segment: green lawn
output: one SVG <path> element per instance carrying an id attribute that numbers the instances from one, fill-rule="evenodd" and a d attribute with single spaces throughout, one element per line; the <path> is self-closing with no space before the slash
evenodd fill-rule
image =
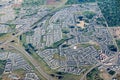
<path id="1" fill-rule="evenodd" d="M 53 60 L 54 59 L 65 61 L 66 59 L 66 57 L 65 56 L 61 56 L 57 53 L 56 52 L 53 56 Z"/>
<path id="2" fill-rule="evenodd" d="M 19 13 L 21 9 L 22 8 L 14 8 L 15 13 L 18 14 L 19 14 Z"/>
<path id="3" fill-rule="evenodd" d="M 26 44 L 26 36 L 27 35 L 24 34 L 20 35 L 20 41 L 24 44 L 22 45 Z"/>
<path id="4" fill-rule="evenodd" d="M 0 76 L 3 74 L 6 62 L 6 60 L 0 60 Z"/>
<path id="5" fill-rule="evenodd" d="M 43 59 L 44 58 L 41 58 L 38 54 L 34 53 L 31 55 L 34 59 L 36 59 L 38 63 L 43 70 L 50 75 L 51 74 L 55 74 L 57 71 L 56 70 L 52 70 L 48 65 Z M 56 79 L 55 78 L 55 80 L 56 80 Z"/>
<path id="6" fill-rule="evenodd" d="M 68 41 L 66 39 L 62 39 L 58 41 L 53 43 L 54 44 L 49 47 L 46 46 L 45 49 L 52 49 L 57 48 L 61 45 L 66 41 Z"/>
<path id="7" fill-rule="evenodd" d="M 37 70 L 29 60 L 25 57 L 24 58 L 31 66 L 34 71 L 38 76 L 40 80 L 46 80 Z M 37 60 L 39 56 L 35 54 L 35 55 L 32 54 L 31 56 Z M 40 62 L 38 63 L 42 65 L 42 63 Z"/>
<path id="8" fill-rule="evenodd" d="M 32 30 L 28 31 L 24 34 L 27 36 L 31 36 L 34 35 L 34 31 Z"/>
<path id="9" fill-rule="evenodd" d="M 100 50 L 100 46 L 95 44 L 85 43 L 81 43 L 83 44 L 77 44 L 78 47 L 82 47 L 85 48 L 91 46 L 93 46 L 96 50 Z"/>
<path id="10" fill-rule="evenodd" d="M 7 24 L 13 31 L 16 27 L 16 24 Z"/>
<path id="11" fill-rule="evenodd" d="M 119 39 L 117 40 L 116 41 L 117 45 L 120 51 L 120 39 Z"/>
<path id="12" fill-rule="evenodd" d="M 41 41 L 41 43 L 45 43 L 47 41 L 44 41 L 44 35 L 41 35 L 40 43 Z"/>
<path id="13" fill-rule="evenodd" d="M 0 33 L 0 37 L 2 37 L 3 36 L 7 34 L 5 33 Z"/>
<path id="14" fill-rule="evenodd" d="M 0 14 L 0 17 L 4 15 L 6 14 Z"/>
<path id="15" fill-rule="evenodd" d="M 61 30 L 63 31 L 61 32 L 66 34 L 70 32 L 69 29 L 70 28 L 64 28 Z"/>

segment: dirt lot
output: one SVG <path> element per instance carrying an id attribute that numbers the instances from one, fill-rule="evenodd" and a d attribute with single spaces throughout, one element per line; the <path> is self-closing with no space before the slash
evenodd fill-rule
<path id="1" fill-rule="evenodd" d="M 49 5 L 57 3 L 56 2 L 56 0 L 47 0 L 47 4 Z"/>
<path id="2" fill-rule="evenodd" d="M 107 70 L 102 69 L 100 72 L 100 77 L 104 79 L 105 80 L 111 80 L 111 76 L 105 71 Z"/>
<path id="3" fill-rule="evenodd" d="M 113 27 L 115 28 L 111 28 L 112 35 L 114 36 L 114 38 L 119 39 L 120 39 L 120 27 Z"/>

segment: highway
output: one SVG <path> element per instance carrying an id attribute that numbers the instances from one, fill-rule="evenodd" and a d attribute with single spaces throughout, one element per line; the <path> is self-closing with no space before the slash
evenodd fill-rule
<path id="1" fill-rule="evenodd" d="M 27 58 L 36 69 L 42 76 L 48 80 L 55 80 L 53 78 L 42 70 L 39 64 L 37 64 L 37 61 L 30 55 L 29 54 L 29 53 L 25 51 L 25 49 L 21 46 L 8 45 L 19 51 Z M 9 40 L 4 41 L 1 45 L 0 43 L 0 48 L 4 47 L 2 46 L 7 46 L 7 44 L 11 42 L 13 40 L 18 36 L 21 35 L 26 32 L 30 30 L 36 26 L 36 24 L 37 24 L 42 21 L 46 18 L 53 15 L 56 11 L 55 11 L 53 12 L 52 12 L 46 15 L 37 21 L 27 29 L 25 29 L 19 32 L 14 35 L 11 35 L 13 36 L 8 39 Z M 88 70 L 82 77 L 80 80 L 83 80 L 90 71 L 96 67 L 100 65 L 104 65 L 104 62 L 110 59 L 111 58 L 117 59 L 117 58 L 120 53 L 116 54 L 115 55 L 110 57 L 106 60 L 103 62 L 99 62 Z M 113 37 L 114 44 L 117 46 L 117 49 L 118 47 Z M 108 27 L 108 24 L 107 26 L 108 31 L 110 34 L 110 31 Z M 106 23 L 107 25 L 107 22 Z"/>
<path id="2" fill-rule="evenodd" d="M 37 70 L 41 75 L 42 73 L 42 76 L 48 80 L 55 80 L 51 78 L 53 77 L 50 76 L 42 70 L 40 66 L 36 60 L 26 51 L 25 50 L 22 46 L 20 46 L 14 45 L 16 46 L 12 45 L 8 45 L 11 47 L 17 50 L 23 54 L 31 63 Z"/>
<path id="3" fill-rule="evenodd" d="M 43 77 L 46 78 L 47 80 L 54 80 L 54 79 L 52 79 L 53 78 L 48 75 L 48 74 L 45 73 L 41 68 L 40 65 L 37 64 L 37 61 L 30 56 L 29 53 L 26 52 L 24 49 L 24 48 L 10 45 L 12 47 L 17 50 L 20 51 L 31 63 L 36 69 Z M 16 38 L 16 36 L 20 35 L 26 31 L 21 31 L 21 32 L 19 32 L 19 33 L 13 36 L 12 37 L 4 42 L 4 43 L 0 44 L 0 48 L 2 48 L 4 46 L 8 45 L 8 43 L 15 39 L 14 38 Z M 26 30 L 27 31 L 27 30 Z"/>
<path id="4" fill-rule="evenodd" d="M 3 48 L 3 46 L 7 46 L 8 43 L 12 41 L 18 36 L 19 36 L 28 31 L 33 29 L 37 24 L 41 22 L 45 19 L 52 16 L 60 9 L 62 8 L 56 8 L 54 9 L 49 13 L 44 16 L 35 22 L 29 27 L 27 28 L 29 29 L 24 29 L 21 31 L 17 33 L 14 33 L 14 35 L 11 36 L 13 37 L 11 37 L 7 40 L 0 44 L 0 48 Z M 50 76 L 41 69 L 40 65 L 38 65 L 36 60 L 33 58 L 31 58 L 33 57 L 29 55 L 24 49 L 25 48 L 13 46 L 12 45 L 10 46 L 14 48 L 22 53 L 23 53 L 23 54 L 31 63 L 38 71 L 42 76 L 48 80 L 53 80 L 55 79 L 51 79 L 53 78 Z M 0 24 L 2 24 L 1 22 Z M 3 24 L 5 24 L 4 22 Z M 13 34 L 13 33 L 12 33 L 12 34 Z"/>
<path id="5" fill-rule="evenodd" d="M 33 57 L 29 55 L 24 49 L 25 48 L 13 46 L 12 45 L 10 46 L 21 52 L 22 54 L 23 52 L 23 54 L 31 63 L 43 77 L 47 79 L 48 80 L 53 80 L 55 79 L 51 79 L 53 78 L 50 76 L 41 69 L 40 65 L 38 65 L 36 60 L 32 58 Z M 3 48 L 3 46 L 7 46 L 8 43 L 14 40 L 17 36 L 21 35 L 26 32 L 30 30 L 36 26 L 37 23 L 38 25 L 38 23 L 43 21 L 41 20 L 43 20 L 49 16 L 51 16 L 57 11 L 54 11 L 44 16 L 34 23 L 27 29 L 25 29 L 19 32 L 14 35 L 11 36 L 13 37 L 11 37 L 7 40 L 0 44 L 0 48 Z"/>

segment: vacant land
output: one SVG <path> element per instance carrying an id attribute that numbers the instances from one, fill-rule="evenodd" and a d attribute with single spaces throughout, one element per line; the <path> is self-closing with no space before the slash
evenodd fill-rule
<path id="1" fill-rule="evenodd" d="M 105 80 L 110 80 L 111 78 L 111 77 L 107 72 L 105 69 L 101 69 L 100 73 L 100 77 L 104 79 Z"/>
<path id="2" fill-rule="evenodd" d="M 112 34 L 115 39 L 120 39 L 120 28 L 116 27 L 112 28 L 111 29 Z"/>
<path id="3" fill-rule="evenodd" d="M 119 72 L 116 76 L 116 79 L 119 80 L 120 80 L 120 74 Z"/>

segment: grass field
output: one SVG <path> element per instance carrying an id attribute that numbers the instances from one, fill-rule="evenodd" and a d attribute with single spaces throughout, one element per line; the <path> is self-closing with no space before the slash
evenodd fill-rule
<path id="1" fill-rule="evenodd" d="M 0 60 L 0 76 L 3 74 L 6 62 L 6 60 Z"/>
<path id="2" fill-rule="evenodd" d="M 117 40 L 116 41 L 117 45 L 120 51 L 120 39 L 119 39 Z"/>
<path id="3" fill-rule="evenodd" d="M 3 42 L 7 40 L 13 36 L 10 34 L 5 33 L 1 33 L 0 36 L 0 41 Z"/>
<path id="4" fill-rule="evenodd" d="M 53 59 L 62 60 L 62 61 L 66 60 L 65 56 L 61 56 L 57 53 L 56 52 L 53 56 Z"/>

